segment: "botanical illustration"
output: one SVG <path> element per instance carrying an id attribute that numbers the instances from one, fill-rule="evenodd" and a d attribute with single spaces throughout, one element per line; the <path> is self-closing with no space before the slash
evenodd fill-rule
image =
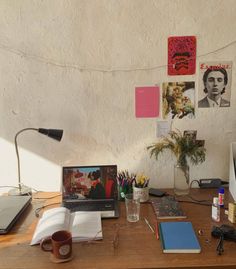
<path id="1" fill-rule="evenodd" d="M 163 118 L 166 119 L 172 119 L 177 118 L 181 119 L 187 116 L 190 118 L 193 118 L 195 113 L 194 101 L 195 91 L 195 82 L 191 81 L 192 82 L 171 82 L 163 83 L 162 90 L 162 110 Z"/>

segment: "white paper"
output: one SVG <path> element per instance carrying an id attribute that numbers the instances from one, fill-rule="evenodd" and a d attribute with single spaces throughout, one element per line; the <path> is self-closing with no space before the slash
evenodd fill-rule
<path id="1" fill-rule="evenodd" d="M 230 159 L 229 176 L 229 190 L 234 200 L 236 201 L 236 173 L 235 169 L 236 151 L 236 142 L 232 142 L 230 146 Z"/>
<path id="2" fill-rule="evenodd" d="M 171 123 L 168 121 L 158 121 L 157 124 L 157 137 L 166 136 L 170 131 L 170 127 Z"/>
<path id="3" fill-rule="evenodd" d="M 74 239 L 74 241 L 82 241 L 90 239 L 96 240 L 102 238 L 101 216 L 100 212 L 96 212 L 92 211 L 94 212 L 76 212 L 71 214 L 72 220 L 71 227 L 70 229 L 73 235 Z"/>

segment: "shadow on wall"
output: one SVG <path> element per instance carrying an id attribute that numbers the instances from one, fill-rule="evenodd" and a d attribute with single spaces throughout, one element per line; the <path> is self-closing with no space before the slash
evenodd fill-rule
<path id="1" fill-rule="evenodd" d="M 42 157 L 18 146 L 19 150 L 20 159 L 21 175 L 21 179 L 22 183 L 40 191 L 59 191 L 61 184 L 61 166 L 58 165 Z M 17 186 L 18 181 L 17 166 L 17 160 L 14 143 L 11 143 L 0 137 L 0 146 L 1 150 L 0 159 L 0 167 L 1 175 L 0 192 L 2 193 L 7 191 L 12 187 L 2 187 L 5 186 Z"/>

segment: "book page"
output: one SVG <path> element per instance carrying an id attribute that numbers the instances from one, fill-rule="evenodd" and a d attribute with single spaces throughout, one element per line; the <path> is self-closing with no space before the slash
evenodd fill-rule
<path id="1" fill-rule="evenodd" d="M 67 209 L 63 207 L 59 207 L 57 208 L 53 208 L 48 210 L 44 212 L 36 227 L 30 246 L 31 245 L 39 244 L 42 239 L 46 237 L 50 236 L 55 232 L 61 230 L 69 230 L 70 216 L 70 211 Z"/>
<path id="2" fill-rule="evenodd" d="M 97 240 L 102 239 L 102 231 L 101 218 L 101 214 L 100 212 L 92 211 L 88 212 L 80 211 L 81 212 L 77 212 L 71 213 L 71 231 L 73 239 L 74 242 L 78 241 Z"/>

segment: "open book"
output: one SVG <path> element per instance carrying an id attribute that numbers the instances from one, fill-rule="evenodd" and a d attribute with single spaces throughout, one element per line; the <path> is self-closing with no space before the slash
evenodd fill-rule
<path id="1" fill-rule="evenodd" d="M 63 207 L 59 207 L 57 208 L 53 208 L 48 210 L 44 212 L 36 227 L 32 240 L 30 244 L 31 245 L 39 244 L 42 239 L 46 237 L 50 236 L 55 232 L 61 230 L 69 230 L 72 234 L 72 241 L 75 242 L 91 240 L 97 240 L 102 239 L 102 235 L 101 214 L 100 212 L 92 211 L 87 212 L 82 211 L 76 212 L 71 213 L 67 208 Z"/>

